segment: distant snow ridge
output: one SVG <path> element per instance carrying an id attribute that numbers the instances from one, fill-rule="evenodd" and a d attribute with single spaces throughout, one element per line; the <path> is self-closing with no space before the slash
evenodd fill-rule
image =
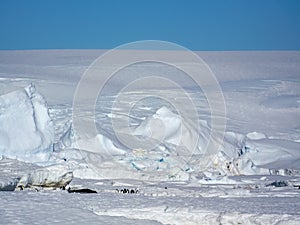
<path id="1" fill-rule="evenodd" d="M 0 154 L 25 161 L 34 162 L 47 161 L 51 153 L 54 139 L 54 129 L 53 124 L 49 116 L 46 100 L 41 95 L 37 93 L 33 84 L 31 84 L 25 88 L 0 96 Z"/>

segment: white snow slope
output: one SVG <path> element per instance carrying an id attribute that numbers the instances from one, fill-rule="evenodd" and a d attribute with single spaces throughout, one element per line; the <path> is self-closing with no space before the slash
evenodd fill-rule
<path id="1" fill-rule="evenodd" d="M 51 50 L 45 51 L 0 51 L 0 155 L 0 190 L 26 190 L 11 192 L 0 192 L 0 217 L 3 224 L 39 224 L 42 218 L 44 224 L 62 223 L 127 224 L 299 224 L 300 146 L 300 52 L 197 52 L 210 67 L 220 83 L 225 100 L 227 125 L 223 138 L 218 136 L 210 137 L 212 121 L 207 95 L 180 71 L 161 64 L 149 63 L 129 66 L 119 71 L 109 80 L 96 101 L 95 108 L 91 109 L 89 99 L 85 99 L 72 119 L 72 104 L 77 84 L 85 70 L 104 51 L 96 50 Z M 153 74 L 157 76 L 161 72 L 165 78 L 176 81 L 186 91 L 188 98 L 182 98 L 177 89 L 145 83 L 134 91 L 124 91 L 120 99 L 118 93 L 131 82 Z M 176 100 L 183 109 L 191 98 L 196 107 L 199 124 L 195 124 L 191 109 L 185 109 L 187 114 L 181 114 L 177 105 L 172 105 Z M 71 189 L 90 188 L 99 194 L 82 195 L 61 190 L 52 191 L 45 189 L 66 187 Z M 211 137 L 215 150 L 211 155 L 205 151 Z M 77 118 L 81 121 L 80 132 L 71 121 Z M 96 124 L 97 134 L 88 131 L 91 123 Z M 121 189 L 134 190 L 134 194 L 119 193 Z M 134 139 L 128 134 L 129 130 L 134 135 Z M 125 126 L 128 121 L 130 129 Z M 172 51 L 167 54 L 178 54 Z M 40 192 L 32 192 L 32 188 Z M 130 105 L 130 112 L 126 111 Z"/>

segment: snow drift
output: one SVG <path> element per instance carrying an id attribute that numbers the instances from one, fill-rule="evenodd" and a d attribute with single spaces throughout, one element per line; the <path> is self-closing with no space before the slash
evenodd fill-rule
<path id="1" fill-rule="evenodd" d="M 20 160 L 33 162 L 46 161 L 49 157 L 50 152 L 51 154 L 54 138 L 54 128 L 48 113 L 47 103 L 41 95 L 37 93 L 33 84 L 32 84 L 25 88 L 0 96 L 0 154 L 13 158 L 20 159 Z"/>

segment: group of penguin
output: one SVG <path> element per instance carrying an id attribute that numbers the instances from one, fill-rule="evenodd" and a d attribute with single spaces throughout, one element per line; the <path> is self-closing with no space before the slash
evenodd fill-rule
<path id="1" fill-rule="evenodd" d="M 118 193 L 129 194 L 137 194 L 138 193 L 138 189 L 129 189 L 123 188 L 125 189 L 116 189 L 117 194 Z"/>

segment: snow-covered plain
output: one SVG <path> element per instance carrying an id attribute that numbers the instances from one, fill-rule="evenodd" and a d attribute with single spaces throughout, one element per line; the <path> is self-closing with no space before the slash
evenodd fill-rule
<path id="1" fill-rule="evenodd" d="M 89 108 L 89 99 L 82 103 L 74 118 L 72 106 L 77 85 L 89 65 L 105 51 L 99 50 L 45 50 L 41 51 L 0 51 L 0 155 L 0 190 L 0 215 L 2 224 L 51 224 L 55 223 L 130 224 L 300 224 L 300 197 L 299 193 L 300 177 L 300 51 L 280 52 L 196 52 L 209 66 L 219 81 L 225 99 L 227 124 L 224 138 L 211 137 L 219 146 L 213 154 L 206 154 L 205 147 L 210 139 L 211 115 L 206 94 L 181 71 L 158 63 L 148 62 L 130 66 L 119 71 L 109 80 L 96 101 L 94 111 Z M 157 76 L 161 74 L 179 84 L 187 93 L 188 99 L 184 98 L 173 88 L 159 87 L 154 81 L 134 91 L 124 91 L 121 97 L 117 95 L 128 83 L 152 75 Z M 177 101 L 181 107 L 187 105 L 191 98 L 197 110 L 199 127 L 195 122 L 191 111 L 187 108 L 187 114 L 180 114 L 178 107 L 170 103 Z M 124 122 L 129 121 L 131 131 L 137 138 L 132 148 L 120 140 L 117 134 L 128 135 Z M 71 122 L 78 117 L 81 121 L 83 132 L 92 122 L 96 125 L 97 135 L 77 131 Z M 94 190 L 98 194 L 67 193 L 68 188 L 72 191 L 87 189 Z M 135 193 L 120 193 L 127 189 Z M 130 106 L 130 114 L 125 110 Z M 172 51 L 167 54 L 178 54 Z"/>

